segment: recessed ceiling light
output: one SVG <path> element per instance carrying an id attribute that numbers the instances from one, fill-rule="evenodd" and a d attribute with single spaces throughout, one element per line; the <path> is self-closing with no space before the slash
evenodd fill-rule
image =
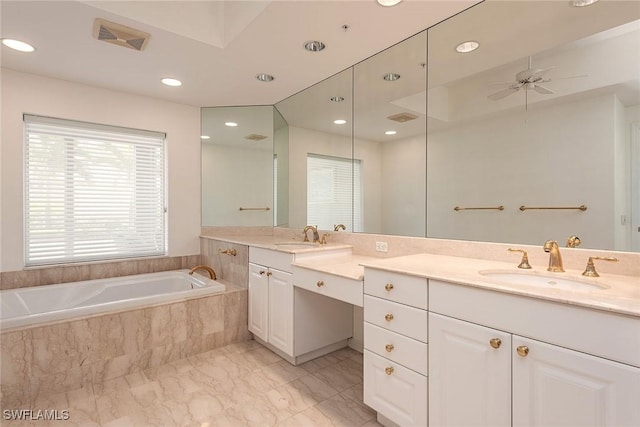
<path id="1" fill-rule="evenodd" d="M 334 96 L 330 98 L 330 101 L 335 102 L 340 102 L 344 101 L 345 98 L 341 96 Z"/>
<path id="2" fill-rule="evenodd" d="M 599 0 L 573 0 L 569 3 L 574 7 L 583 7 L 591 5 L 597 2 Z"/>
<path id="3" fill-rule="evenodd" d="M 397 132 L 393 130 L 388 130 L 390 131 L 385 131 L 385 135 L 393 135 L 397 134 Z"/>
<path id="4" fill-rule="evenodd" d="M 334 120 L 334 124 L 343 125 L 341 124 L 346 124 L 347 121 L 343 119 L 336 119 L 338 120 Z"/>
<path id="5" fill-rule="evenodd" d="M 164 77 L 166 78 L 162 78 L 161 81 L 162 83 L 168 86 L 177 87 L 182 85 L 182 83 L 181 81 L 174 78 Z"/>
<path id="6" fill-rule="evenodd" d="M 200 138 L 203 140 L 207 140 L 210 139 L 210 136 L 206 135 L 202 135 Z"/>
<path id="7" fill-rule="evenodd" d="M 466 41 L 461 43 L 456 46 L 455 50 L 460 53 L 468 53 L 473 51 L 479 48 L 479 43 L 475 41 Z"/>
<path id="8" fill-rule="evenodd" d="M 2 39 L 2 44 L 9 48 L 22 52 L 31 52 L 35 51 L 35 48 L 31 45 L 27 43 L 18 40 L 12 39 L 7 39 L 9 38 L 5 39 Z"/>
<path id="9" fill-rule="evenodd" d="M 377 0 L 377 3 L 382 6 L 387 7 L 388 7 L 394 6 L 398 4 L 403 0 Z"/>
<path id="10" fill-rule="evenodd" d="M 309 51 L 316 52 L 318 52 L 324 50 L 326 46 L 323 42 L 319 41 L 308 41 L 304 43 L 304 48 Z"/>
<path id="11" fill-rule="evenodd" d="M 399 74 L 395 73 L 388 73 L 383 76 L 383 79 L 387 81 L 395 81 L 399 79 L 400 79 L 401 76 Z"/>
<path id="12" fill-rule="evenodd" d="M 265 73 L 261 73 L 256 75 L 256 79 L 262 82 L 270 82 L 274 80 L 274 76 Z"/>
<path id="13" fill-rule="evenodd" d="M 238 125 L 237 123 L 233 122 L 225 122 L 225 126 L 232 127 L 237 127 Z"/>

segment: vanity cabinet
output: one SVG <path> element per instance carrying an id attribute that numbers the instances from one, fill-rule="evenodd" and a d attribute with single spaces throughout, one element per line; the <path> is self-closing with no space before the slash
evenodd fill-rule
<path id="1" fill-rule="evenodd" d="M 376 410 L 385 418 L 397 424 L 423 426 L 427 424 L 427 375 L 428 369 L 427 318 L 427 280 L 423 278 L 413 277 L 365 268 L 364 325 L 364 403 Z"/>
<path id="2" fill-rule="evenodd" d="M 430 287 L 429 340 L 429 426 L 483 425 L 488 426 L 546 426 L 553 425 L 590 426 L 594 425 L 621 426 L 640 425 L 640 367 L 623 363 L 618 359 L 625 344 L 608 348 L 604 331 L 611 335 L 611 325 L 618 324 L 621 336 L 638 331 L 638 321 L 615 314 L 562 305 L 431 280 Z M 606 346 L 597 350 L 606 357 L 599 357 L 567 347 L 565 336 L 568 332 L 577 335 L 581 349 Z M 586 329 L 596 322 L 603 322 L 600 328 Z"/>

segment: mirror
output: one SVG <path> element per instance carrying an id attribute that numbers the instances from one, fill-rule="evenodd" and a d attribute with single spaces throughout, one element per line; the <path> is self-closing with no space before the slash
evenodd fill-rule
<path id="1" fill-rule="evenodd" d="M 274 172 L 274 128 L 279 142 L 286 133 L 286 125 L 274 116 L 274 108 L 270 106 L 254 106 L 250 107 L 214 107 L 201 109 L 202 161 L 202 226 L 274 226 L 274 188 L 280 188 L 275 185 Z M 286 170 L 286 164 L 280 156 L 279 166 Z M 281 141 L 277 149 L 282 150 Z"/>
<path id="2" fill-rule="evenodd" d="M 615 250 L 639 250 L 637 214 L 640 189 L 638 157 L 632 162 L 632 137 L 638 147 L 638 135 L 631 131 L 640 123 L 640 7 L 637 2 L 599 2 L 587 7 L 572 7 L 570 2 L 493 2 L 487 1 L 429 29 L 428 94 L 427 237 L 538 244 L 548 239 L 563 241 L 573 233 L 582 239 L 582 247 Z M 481 48 L 463 55 L 455 51 L 456 43 L 477 40 Z"/>
<path id="3" fill-rule="evenodd" d="M 362 226 L 354 218 L 354 214 L 359 208 L 353 206 L 353 185 L 354 175 L 352 163 L 352 70 L 348 69 L 325 80 L 276 104 L 276 108 L 288 124 L 289 207 L 288 216 L 290 227 L 302 228 L 306 225 L 317 225 L 319 229 L 332 230 L 336 224 L 342 224 L 350 231 L 362 231 Z"/>
<path id="4" fill-rule="evenodd" d="M 373 233 L 425 237 L 426 183 L 426 64 L 427 32 L 424 31 L 354 66 L 354 162 L 360 162 L 363 171 L 362 194 L 363 231 Z"/>

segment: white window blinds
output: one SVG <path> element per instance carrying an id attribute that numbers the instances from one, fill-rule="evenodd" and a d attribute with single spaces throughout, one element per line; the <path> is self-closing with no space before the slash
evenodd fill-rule
<path id="1" fill-rule="evenodd" d="M 357 160 L 308 154 L 307 159 L 307 225 L 317 225 L 319 229 L 330 230 L 337 224 L 344 224 L 348 231 L 361 231 L 362 224 L 361 195 L 361 162 Z"/>
<path id="2" fill-rule="evenodd" d="M 165 167 L 165 134 L 26 115 L 25 116 L 25 181 L 24 192 L 25 265 L 29 266 L 98 260 L 165 255 L 166 250 Z"/>

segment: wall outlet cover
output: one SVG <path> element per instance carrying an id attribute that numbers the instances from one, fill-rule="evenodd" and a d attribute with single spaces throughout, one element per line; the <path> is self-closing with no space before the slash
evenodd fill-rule
<path id="1" fill-rule="evenodd" d="M 387 242 L 376 242 L 376 246 L 375 247 L 376 251 L 383 252 L 387 252 L 388 250 L 388 246 Z"/>

